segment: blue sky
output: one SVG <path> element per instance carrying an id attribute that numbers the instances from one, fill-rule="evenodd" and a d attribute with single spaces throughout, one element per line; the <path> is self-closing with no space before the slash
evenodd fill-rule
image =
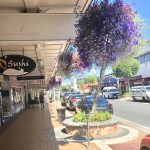
<path id="1" fill-rule="evenodd" d="M 124 0 L 124 2 L 128 4 L 136 11 L 137 11 L 137 13 L 140 17 L 144 19 L 146 24 L 147 24 L 148 27 L 145 31 L 145 35 L 146 39 L 149 39 L 150 41 L 150 25 L 149 27 L 150 21 L 150 0 Z"/>
<path id="2" fill-rule="evenodd" d="M 123 1 L 129 4 L 136 10 L 137 10 L 137 13 L 141 15 L 140 16 L 146 19 L 150 19 L 150 6 L 149 8 L 150 4 L 150 0 L 125 0 Z"/>

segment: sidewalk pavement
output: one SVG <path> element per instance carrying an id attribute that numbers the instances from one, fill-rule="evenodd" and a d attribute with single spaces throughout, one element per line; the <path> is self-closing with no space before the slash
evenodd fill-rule
<path id="1" fill-rule="evenodd" d="M 53 101 L 53 103 L 48 103 L 42 111 L 40 107 L 33 108 L 29 108 L 27 109 L 16 118 L 0 135 L 0 150 L 54 150 L 75 150 L 79 149 L 82 150 L 86 150 L 87 148 L 87 143 L 88 142 L 79 140 L 75 141 L 59 140 L 57 137 L 57 133 L 54 131 L 64 125 L 58 121 L 56 109 L 56 105 Z M 133 132 L 130 136 L 122 138 L 116 139 L 91 141 L 91 150 L 139 150 L 139 144 L 142 136 L 144 136 L 141 131 L 140 134 L 139 138 L 135 139 L 137 136 L 137 132 Z M 119 144 L 115 144 L 119 142 L 125 142 L 123 143 Z M 71 114 L 66 113 L 66 115 L 70 115 Z M 129 140 L 133 140 L 130 143 Z M 131 127 L 131 131 L 133 130 Z"/>
<path id="2" fill-rule="evenodd" d="M 29 108 L 25 110 L 12 122 L 6 127 L 0 135 L 0 150 L 75 150 L 79 149 L 82 150 L 86 150 L 87 146 L 87 142 L 79 142 L 63 141 L 59 141 L 56 137 L 54 129 L 58 127 L 62 126 L 62 124 L 58 122 L 56 108 L 54 104 L 55 103 L 46 103 L 44 109 L 41 109 L 40 106 L 33 108 Z M 97 145 L 92 143 L 91 145 L 92 149 L 93 150 L 98 150 L 100 149 L 96 146 Z"/>

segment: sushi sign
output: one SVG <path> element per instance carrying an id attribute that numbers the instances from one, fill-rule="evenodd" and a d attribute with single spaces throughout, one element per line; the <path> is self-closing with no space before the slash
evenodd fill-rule
<path id="1" fill-rule="evenodd" d="M 20 55 L 7 55 L 0 57 L 0 74 L 4 75 L 13 76 L 19 76 L 27 74 L 31 72 L 35 69 L 36 65 L 35 61 L 32 59 L 26 56 Z"/>

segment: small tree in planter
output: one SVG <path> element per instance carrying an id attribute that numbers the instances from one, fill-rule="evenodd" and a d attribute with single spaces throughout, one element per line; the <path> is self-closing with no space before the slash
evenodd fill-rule
<path id="1" fill-rule="evenodd" d="M 121 77 L 127 78 L 127 84 L 128 82 L 127 87 L 127 91 L 129 92 L 130 85 L 129 78 L 130 77 L 136 74 L 137 73 L 140 66 L 140 63 L 138 62 L 139 61 L 133 58 L 129 58 L 127 59 L 127 58 L 121 61 L 116 65 L 113 66 L 113 73 L 115 76 L 120 78 Z"/>
<path id="2" fill-rule="evenodd" d="M 75 26 L 77 31 L 77 35 L 75 41 L 75 45 L 76 45 L 78 49 L 78 53 L 81 59 L 83 64 L 84 64 L 83 67 L 91 67 L 93 63 L 94 64 L 101 67 L 100 74 L 100 81 L 98 82 L 102 83 L 106 67 L 110 64 L 116 61 L 118 58 L 123 57 L 128 54 L 131 53 L 133 47 L 137 45 L 140 36 L 139 31 L 139 26 L 137 21 L 135 12 L 132 10 L 130 6 L 125 4 L 122 0 L 114 0 L 112 3 L 108 0 L 104 0 L 100 2 L 97 1 L 90 5 L 88 9 L 86 10 L 85 14 L 80 15 L 77 23 Z M 96 103 L 96 99 L 95 97 L 94 104 L 92 110 L 93 111 L 95 111 Z M 100 89 L 100 84 L 99 87 Z"/>

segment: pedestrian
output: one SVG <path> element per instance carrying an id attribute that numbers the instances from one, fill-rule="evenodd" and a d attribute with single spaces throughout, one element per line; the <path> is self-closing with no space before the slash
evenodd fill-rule
<path id="1" fill-rule="evenodd" d="M 40 93 L 39 99 L 40 98 L 41 109 L 45 108 L 44 107 L 44 93 Z"/>

